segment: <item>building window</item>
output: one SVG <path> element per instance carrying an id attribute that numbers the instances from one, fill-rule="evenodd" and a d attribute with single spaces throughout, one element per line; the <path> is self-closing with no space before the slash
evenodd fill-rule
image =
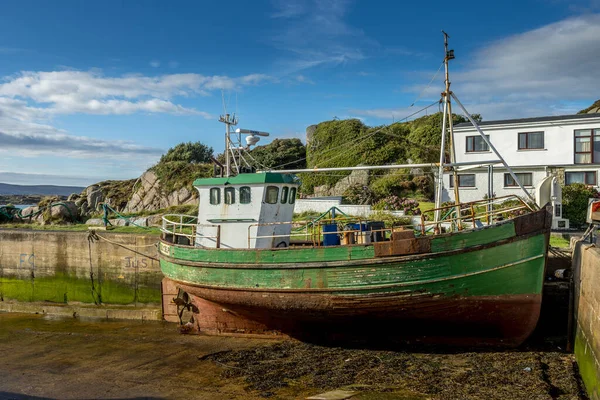
<path id="1" fill-rule="evenodd" d="M 575 164 L 581 164 L 600 163 L 600 129 L 584 129 L 582 130 L 575 130 L 575 135 L 574 139 L 575 143 Z"/>
<path id="2" fill-rule="evenodd" d="M 269 204 L 277 204 L 278 200 L 279 188 L 276 186 L 267 186 L 265 197 L 265 202 Z"/>
<path id="3" fill-rule="evenodd" d="M 527 150 L 532 149 L 544 149 L 544 132 L 527 132 L 523 133 L 519 133 L 519 138 L 518 149 L 522 150 L 525 149 Z"/>
<path id="4" fill-rule="evenodd" d="M 290 191 L 289 200 L 289 204 L 294 204 L 295 202 L 296 197 L 296 193 L 297 189 L 294 187 L 292 187 Z"/>
<path id="5" fill-rule="evenodd" d="M 242 186 L 244 187 L 240 187 L 239 191 L 240 201 L 241 204 L 249 204 L 251 201 L 251 191 L 250 187 L 246 186 Z"/>
<path id="6" fill-rule="evenodd" d="M 210 204 L 212 205 L 216 205 L 220 204 L 220 188 L 211 188 L 210 191 Z"/>
<path id="7" fill-rule="evenodd" d="M 229 187 L 224 189 L 224 203 L 227 204 L 234 204 L 235 202 L 235 188 L 231 187 Z"/>
<path id="8" fill-rule="evenodd" d="M 475 174 L 461 174 L 456 177 L 458 177 L 458 181 L 459 187 L 475 187 Z M 450 180 L 450 184 L 449 186 L 450 188 L 454 187 L 454 179 L 453 175 L 449 175 Z"/>
<path id="9" fill-rule="evenodd" d="M 286 204 L 288 200 L 289 188 L 287 187 L 282 187 L 281 195 L 281 199 L 280 200 L 281 204 Z"/>
<path id="10" fill-rule="evenodd" d="M 515 173 L 515 174 L 519 181 L 523 186 L 532 186 L 532 173 Z M 507 187 L 517 187 L 518 185 L 516 181 L 513 178 L 510 173 L 505 173 L 504 176 L 504 186 Z"/>
<path id="11" fill-rule="evenodd" d="M 588 185 L 596 186 L 597 182 L 597 177 L 595 171 L 587 171 L 583 172 L 565 172 L 565 184 L 569 185 L 573 183 L 582 183 Z"/>
<path id="12" fill-rule="evenodd" d="M 480 135 L 475 136 L 466 136 L 466 152 L 482 152 L 489 151 L 489 148 L 487 144 Z M 486 137 L 489 141 L 489 135 L 486 135 Z"/>

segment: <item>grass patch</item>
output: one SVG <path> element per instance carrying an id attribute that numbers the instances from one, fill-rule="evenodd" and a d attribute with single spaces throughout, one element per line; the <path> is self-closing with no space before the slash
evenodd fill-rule
<path id="1" fill-rule="evenodd" d="M 89 230 L 90 226 L 84 224 L 66 225 L 50 225 L 28 224 L 1 224 L 0 229 L 23 229 L 28 230 L 51 231 L 62 231 L 85 232 Z M 160 235 L 160 229 L 155 227 L 145 228 L 134 226 L 119 226 L 109 230 L 109 232 L 122 233 L 139 234 L 156 235 L 156 236 Z M 91 228 L 95 228 L 92 225 Z"/>
<path id="2" fill-rule="evenodd" d="M 569 240 L 562 237 L 555 236 L 551 235 L 550 238 L 550 246 L 554 247 L 563 248 L 569 248 L 570 246 L 570 242 Z"/>
<path id="3" fill-rule="evenodd" d="M 434 202 L 420 201 L 419 202 L 419 207 L 422 213 L 423 212 L 428 211 L 433 209 L 435 208 L 435 204 Z"/>

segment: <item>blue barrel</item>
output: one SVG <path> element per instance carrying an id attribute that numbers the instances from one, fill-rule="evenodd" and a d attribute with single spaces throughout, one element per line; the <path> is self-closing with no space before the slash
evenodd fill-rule
<path id="1" fill-rule="evenodd" d="M 323 246 L 333 246 L 340 245 L 340 237 L 337 232 L 338 228 L 337 224 L 328 224 L 322 225 L 323 237 Z"/>

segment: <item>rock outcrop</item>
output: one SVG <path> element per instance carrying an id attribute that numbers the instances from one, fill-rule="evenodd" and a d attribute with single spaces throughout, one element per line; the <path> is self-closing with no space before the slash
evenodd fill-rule
<path id="1" fill-rule="evenodd" d="M 357 184 L 364 186 L 367 186 L 369 183 L 369 170 L 354 170 L 348 176 L 341 179 L 332 187 L 325 185 L 319 186 L 314 188 L 314 193 L 316 197 L 331 196 L 342 196 L 350 186 Z"/>
<path id="2" fill-rule="evenodd" d="M 154 172 L 149 170 L 144 173 L 140 178 L 138 187 L 125 207 L 125 211 L 134 213 L 143 211 L 147 211 L 167 208 L 173 206 L 196 203 L 197 195 L 192 191 L 186 186 L 165 194 L 161 188 L 160 181 Z"/>

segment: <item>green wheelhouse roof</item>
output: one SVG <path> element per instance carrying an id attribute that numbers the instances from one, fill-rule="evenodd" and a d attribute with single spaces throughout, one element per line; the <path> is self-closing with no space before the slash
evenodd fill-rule
<path id="1" fill-rule="evenodd" d="M 195 186 L 216 186 L 228 184 L 232 185 L 253 184 L 273 183 L 276 184 L 300 184 L 296 176 L 291 174 L 285 174 L 265 172 L 261 172 L 259 173 L 248 173 L 240 174 L 235 176 L 219 178 L 206 178 L 196 179 L 193 184 Z"/>

